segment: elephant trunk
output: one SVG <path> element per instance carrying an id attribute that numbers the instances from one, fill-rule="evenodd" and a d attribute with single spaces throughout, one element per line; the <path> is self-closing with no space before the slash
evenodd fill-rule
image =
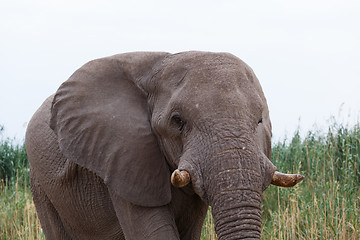
<path id="1" fill-rule="evenodd" d="M 251 190 L 238 190 L 238 191 L 220 194 L 216 196 L 212 204 L 212 214 L 214 219 L 216 232 L 219 240 L 242 239 L 260 239 L 261 235 L 261 204 L 260 200 L 261 198 L 260 194 Z"/>
<path id="2" fill-rule="evenodd" d="M 255 148 L 250 145 L 244 146 L 242 141 L 242 147 L 231 147 L 231 149 L 220 150 L 212 159 L 213 163 L 209 164 L 210 168 L 205 170 L 204 185 L 209 203 L 212 208 L 212 212 L 215 223 L 215 229 L 219 239 L 260 239 L 261 235 L 261 206 L 263 178 L 261 168 L 260 159 L 257 154 Z"/>

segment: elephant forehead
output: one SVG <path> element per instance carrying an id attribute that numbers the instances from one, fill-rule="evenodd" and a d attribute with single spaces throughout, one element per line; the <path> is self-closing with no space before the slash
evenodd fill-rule
<path id="1" fill-rule="evenodd" d="M 219 91 L 233 92 L 236 89 L 240 90 L 249 87 L 250 83 L 246 75 L 245 70 L 237 68 L 239 66 L 235 64 L 226 64 L 228 65 L 214 66 L 208 66 L 189 70 L 186 75 L 184 79 L 184 83 L 189 87 L 199 91 L 204 90 L 210 91 L 215 89 Z"/>
<path id="2" fill-rule="evenodd" d="M 204 111 L 209 114 L 212 111 L 223 113 L 233 111 L 238 113 L 244 110 L 256 110 L 256 115 L 266 105 L 266 101 L 264 97 L 259 83 L 255 75 L 250 67 L 238 58 L 230 54 L 220 53 L 188 52 L 168 56 L 166 60 L 162 63 L 161 69 L 158 69 L 155 79 L 157 98 L 172 108 L 186 108 L 193 112 L 200 113 Z"/>
<path id="3" fill-rule="evenodd" d="M 188 71 L 183 81 L 183 85 L 179 91 L 178 95 L 179 99 L 188 100 L 197 107 L 199 105 L 223 107 L 227 108 L 230 107 L 238 107 L 245 106 L 249 104 L 262 105 L 262 102 L 260 96 L 261 94 L 248 77 L 246 73 L 236 68 L 219 68 L 217 67 L 212 69 L 207 68 Z"/>
<path id="4" fill-rule="evenodd" d="M 218 72 L 222 72 L 223 75 L 228 73 L 233 70 L 237 70 L 240 72 L 246 72 L 247 65 L 242 61 L 238 58 L 230 54 L 226 53 L 221 53 L 201 52 L 194 51 L 190 52 L 184 52 L 167 56 L 165 59 L 156 71 L 162 82 L 169 83 L 174 86 L 178 86 L 182 83 L 185 78 L 186 74 L 190 72 L 198 75 L 195 77 L 200 77 L 204 76 L 208 73 L 212 74 Z"/>

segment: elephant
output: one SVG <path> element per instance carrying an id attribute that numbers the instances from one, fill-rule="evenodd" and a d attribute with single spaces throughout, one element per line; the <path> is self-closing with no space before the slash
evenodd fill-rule
<path id="1" fill-rule="evenodd" d="M 218 239 L 261 239 L 261 203 L 264 190 L 271 184 L 284 187 L 292 187 L 305 177 L 299 174 L 282 174 L 271 162 L 271 125 L 267 103 L 259 82 L 252 69 L 237 57 L 229 53 L 221 53 L 197 51 L 189 51 L 174 54 L 163 52 L 136 52 L 119 54 L 90 61 L 77 70 L 58 89 L 55 94 L 47 98 L 31 119 L 26 130 L 25 144 L 30 164 L 30 180 L 32 195 L 43 231 L 47 239 L 200 239 L 203 222 L 210 206 Z"/>

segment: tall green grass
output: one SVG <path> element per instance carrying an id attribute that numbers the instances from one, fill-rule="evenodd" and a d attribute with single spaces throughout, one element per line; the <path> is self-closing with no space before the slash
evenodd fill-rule
<path id="1" fill-rule="evenodd" d="M 40 223 L 37 216 L 34 204 L 32 200 L 30 189 L 28 185 L 21 181 L 17 181 L 11 185 L 6 185 L 2 182 L 0 185 L 0 239 L 3 240 L 23 240 L 45 239 L 41 229 Z"/>
<path id="2" fill-rule="evenodd" d="M 307 176 L 304 181 L 294 188 L 287 189 L 271 186 L 264 192 L 263 211 L 263 239 L 360 239 L 360 128 L 358 124 L 350 129 L 340 125 L 335 124 L 329 128 L 327 133 L 323 134 L 314 132 L 309 132 L 303 141 L 297 132 L 288 145 L 284 142 L 277 143 L 273 146 L 272 161 L 280 171 L 300 172 Z"/>
<path id="3" fill-rule="evenodd" d="M 272 162 L 276 165 L 279 171 L 301 173 L 307 177 L 294 188 L 279 188 L 271 185 L 264 193 L 262 221 L 262 239 L 360 239 L 360 125 L 349 128 L 341 125 L 333 124 L 326 133 L 314 132 L 309 132 L 305 138 L 301 138 L 298 132 L 292 138 L 273 144 Z M 28 179 L 28 162 L 23 145 L 17 145 L 11 140 L 1 138 L 0 143 L 0 167 L 1 171 L 0 190 L 0 239 L 44 239 L 31 196 Z M 207 240 L 216 239 L 210 209 L 203 226 L 202 238 Z"/>
<path id="4" fill-rule="evenodd" d="M 0 125 L 0 179 L 2 179 L 5 184 L 15 182 L 20 175 L 22 181 L 28 181 L 29 175 L 29 165 L 24 144 L 20 145 L 14 143 L 14 140 L 8 138 L 4 139 L 2 136 L 2 132 L 4 131 L 4 127 Z"/>
<path id="5" fill-rule="evenodd" d="M 40 224 L 36 213 L 34 204 L 31 197 L 31 193 L 29 183 L 29 165 L 24 144 L 21 145 L 14 143 L 14 140 L 7 138 L 5 139 L 1 136 L 4 129 L 0 124 L 0 240 L 31 239 L 45 239 L 42 233 Z"/>

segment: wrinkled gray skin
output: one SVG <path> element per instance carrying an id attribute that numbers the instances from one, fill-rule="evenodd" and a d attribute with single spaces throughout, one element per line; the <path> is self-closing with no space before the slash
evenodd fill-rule
<path id="1" fill-rule="evenodd" d="M 36 208 L 47 239 L 199 239 L 208 204 L 212 207 L 216 233 L 220 239 L 261 239 L 261 207 L 262 193 L 270 183 L 275 168 L 269 160 L 271 153 L 271 125 L 266 101 L 258 80 L 250 67 L 233 55 L 225 53 L 187 52 L 177 54 L 140 52 L 117 55 L 92 61 L 84 65 L 62 84 L 54 96 L 49 97 L 34 115 L 28 127 L 25 141 L 30 163 L 31 187 Z M 192 183 L 183 188 L 174 188 L 170 182 L 171 171 L 178 169 L 190 172 Z"/>

